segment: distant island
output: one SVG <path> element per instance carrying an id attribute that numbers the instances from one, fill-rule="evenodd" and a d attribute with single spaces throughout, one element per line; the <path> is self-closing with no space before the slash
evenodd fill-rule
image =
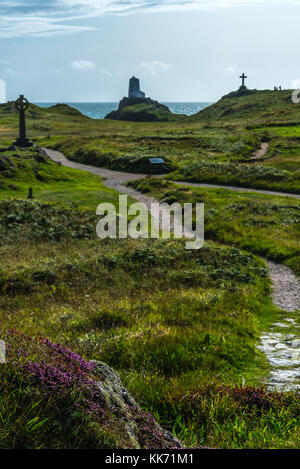
<path id="1" fill-rule="evenodd" d="M 139 79 L 133 76 L 129 81 L 129 88 L 128 97 L 124 97 L 120 102 L 117 110 L 113 111 L 106 115 L 105 119 L 140 122 L 167 121 L 177 120 L 178 116 L 172 113 L 167 106 L 153 100 L 149 97 L 146 97 L 145 93 L 140 90 L 140 83 Z"/>

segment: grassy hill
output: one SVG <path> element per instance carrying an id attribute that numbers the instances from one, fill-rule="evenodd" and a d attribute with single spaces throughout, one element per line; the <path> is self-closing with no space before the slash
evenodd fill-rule
<path id="1" fill-rule="evenodd" d="M 0 201 L 9 197 L 26 199 L 29 188 L 33 189 L 34 198 L 47 202 L 55 201 L 70 204 L 77 207 L 95 209 L 100 202 L 104 200 L 115 204 L 118 196 L 117 192 L 104 186 L 99 177 L 86 172 L 63 167 L 55 163 L 47 157 L 41 149 L 37 148 L 13 151 L 0 151 Z"/>
<path id="2" fill-rule="evenodd" d="M 110 119 L 127 121 L 142 122 L 150 122 L 157 121 L 155 122 L 171 121 L 176 120 L 178 116 L 174 115 L 169 109 L 168 107 L 160 103 L 149 98 L 123 98 L 120 102 L 118 110 L 113 111 L 106 116 L 106 119 Z"/>
<path id="3" fill-rule="evenodd" d="M 267 123 L 281 122 L 290 123 L 296 123 L 300 124 L 300 105 L 297 105 L 292 102 L 292 90 L 277 91 L 263 90 L 249 90 L 249 93 L 239 96 L 234 94 L 225 96 L 216 103 L 202 110 L 197 114 L 191 118 L 192 120 L 209 121 L 221 120 L 225 121 L 238 120 L 242 119 L 246 122 L 263 121 Z"/>
<path id="4" fill-rule="evenodd" d="M 31 103 L 26 113 L 26 126 L 29 138 L 34 139 L 38 136 L 42 135 L 46 137 L 50 134 L 54 134 L 58 132 L 62 134 L 77 132 L 88 127 L 94 129 L 93 121 L 79 112 L 79 111 L 65 104 L 59 104 L 46 108 L 42 108 Z M 0 135 L 1 143 L 6 144 L 1 137 L 5 136 L 11 143 L 18 136 L 18 123 L 19 117 L 13 101 L 0 105 Z"/>

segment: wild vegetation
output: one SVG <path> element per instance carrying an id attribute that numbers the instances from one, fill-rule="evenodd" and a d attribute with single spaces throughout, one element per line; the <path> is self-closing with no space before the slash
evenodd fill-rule
<path id="1" fill-rule="evenodd" d="M 169 180 L 152 178 L 133 183 L 134 188 L 168 202 L 204 202 L 206 207 L 206 240 L 204 249 L 189 252 L 181 240 L 99 240 L 95 233 L 96 221 L 95 208 L 101 201 L 112 202 L 118 209 L 117 192 L 107 188 L 99 178 L 91 174 L 63 167 L 50 161 L 39 147 L 24 151 L 10 147 L 17 132 L 17 116 L 11 104 L 0 107 L 0 338 L 8 343 L 8 363 L 0 365 L 0 447 L 75 448 L 166 447 L 154 419 L 190 447 L 243 448 L 295 448 L 299 446 L 299 392 L 278 393 L 267 390 L 262 383 L 271 366 L 257 347 L 261 333 L 281 315 L 270 300 L 270 282 L 263 257 L 285 263 L 299 275 L 299 241 L 300 201 L 288 198 L 175 185 L 170 179 L 183 179 L 266 188 L 299 193 L 298 126 L 289 124 L 297 122 L 297 105 L 291 113 L 280 114 L 287 126 L 270 126 L 285 104 L 283 93 L 266 109 L 269 93 L 258 94 L 267 115 L 247 109 L 248 97 L 230 100 L 234 112 L 217 116 L 218 110 L 206 110 L 206 117 L 196 116 L 158 124 L 90 120 L 64 105 L 44 110 L 32 105 L 28 117 L 28 132 L 38 145 L 61 149 L 68 157 L 81 162 L 131 171 L 145 171 L 144 163 L 149 156 L 163 156 L 168 164 Z M 120 414 L 107 408 L 95 390 L 95 380 L 101 380 L 90 360 L 103 361 L 119 371 L 123 383 L 143 409 L 136 412 L 125 406 Z M 258 162 L 250 160 L 265 140 L 270 144 L 265 160 Z M 125 431 L 127 414 L 137 427 L 137 440 L 132 442 Z M 33 188 L 34 200 L 27 200 L 28 188 Z"/>
<path id="2" fill-rule="evenodd" d="M 151 194 L 161 201 L 171 203 L 178 202 L 183 204 L 188 202 L 197 203 L 204 203 L 206 208 L 205 219 L 205 232 L 207 238 L 240 248 L 274 261 L 285 263 L 289 266 L 299 275 L 300 231 L 300 200 L 253 193 L 239 193 L 222 189 L 205 189 L 188 186 L 179 186 L 167 180 L 144 179 L 146 180 L 129 182 L 131 186 L 142 192 Z"/>
<path id="3" fill-rule="evenodd" d="M 71 204 L 75 207 L 89 207 L 95 209 L 101 200 L 105 200 L 114 204 L 118 201 L 118 194 L 114 191 L 104 186 L 99 177 L 87 173 L 83 171 L 78 171 L 71 168 L 64 168 L 50 160 L 41 149 L 32 148 L 34 149 L 23 150 L 17 149 L 0 151 L 0 200 L 15 197 L 26 199 L 28 195 L 29 188 L 33 188 L 33 195 L 40 200 L 46 201 L 67 202 Z"/>
<path id="4" fill-rule="evenodd" d="M 57 343 L 61 343 L 87 358 L 101 360 L 116 368 L 121 374 L 123 381 L 147 411 L 151 411 L 162 424 L 182 438 L 185 444 L 194 446 L 239 447 L 256 446 L 260 438 L 260 447 L 293 445 L 297 436 L 296 428 L 295 397 L 286 409 L 283 395 L 270 410 L 269 404 L 250 407 L 252 430 L 248 428 L 249 413 L 241 407 L 250 390 L 240 387 L 244 381 L 258 385 L 259 379 L 268 369 L 265 359 L 256 348 L 260 328 L 277 314 L 268 299 L 269 283 L 263 262 L 245 252 L 208 243 L 205 248 L 197 252 L 187 251 L 181 241 L 99 241 L 89 226 L 95 214 L 33 201 L 17 201 L 1 202 L 1 323 L 5 330 L 18 330 L 35 337 L 42 335 Z M 51 395 L 51 405 L 40 408 L 38 418 L 28 425 L 31 429 L 31 440 L 23 435 L 25 443 L 46 446 L 45 433 L 50 421 L 44 421 L 46 410 L 55 405 L 65 409 L 64 401 Z M 206 403 L 198 409 L 193 424 L 189 408 L 182 412 L 182 398 L 191 390 L 203 393 L 215 386 L 220 390 L 220 402 L 215 402 L 216 394 L 208 392 Z M 24 387 L 31 375 L 31 354 L 24 346 L 19 357 L 22 363 L 30 363 L 25 369 L 11 366 L 4 382 L 11 387 L 19 379 L 24 379 Z M 229 414 L 236 422 L 236 406 L 244 423 L 236 428 L 230 425 L 222 410 L 231 401 Z M 20 422 L 23 415 L 21 395 L 10 395 L 10 407 L 18 402 L 20 406 L 10 420 Z M 121 445 L 117 429 L 110 431 L 110 441 L 98 439 L 98 445 Z M 275 420 L 281 414 L 280 426 L 271 426 L 263 439 L 258 436 L 271 419 Z M 206 405 L 215 407 L 216 432 L 210 419 L 205 419 Z M 83 437 L 70 443 L 83 447 L 96 440 Z M 54 432 L 53 445 L 64 447 L 66 443 L 65 436 L 58 438 Z M 78 425 L 88 430 L 80 416 Z M 32 403 L 30 396 L 30 406 L 39 401 L 39 394 Z M 229 386 L 227 395 L 223 387 L 224 383 Z M 287 416 L 292 417 L 292 422 L 287 423 Z M 28 418 L 30 423 L 33 414 L 29 413 Z M 38 352 L 33 348 L 32 357 Z M 235 400 L 235 393 L 242 398 Z M 71 380 L 69 386 L 76 384 Z M 197 414 L 202 422 L 200 426 Z"/>
<path id="5" fill-rule="evenodd" d="M 203 160 L 188 164 L 180 167 L 178 171 L 170 174 L 169 179 L 174 180 L 196 182 L 225 185 L 258 189 L 266 189 L 276 191 L 284 191 L 294 193 L 299 193 L 300 188 L 299 183 L 299 169 L 295 173 L 269 165 L 255 164 L 257 165 L 213 162 L 208 162 Z"/>
<path id="6" fill-rule="evenodd" d="M 299 125 L 300 121 L 300 107 L 292 102 L 292 90 L 273 91 L 269 90 L 248 90 L 248 93 L 242 96 L 232 95 L 227 95 L 211 106 L 200 112 L 191 118 L 191 120 L 213 121 L 214 122 L 221 120 L 222 121 L 242 120 L 243 124 L 254 126 L 258 123 L 264 122 L 265 124 L 272 125 L 275 123 L 295 124 Z"/>

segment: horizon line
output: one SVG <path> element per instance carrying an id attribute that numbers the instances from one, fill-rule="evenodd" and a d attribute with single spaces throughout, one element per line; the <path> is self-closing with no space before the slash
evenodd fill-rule
<path id="1" fill-rule="evenodd" d="M 113 103 L 117 103 L 120 101 L 57 101 L 53 100 L 55 101 L 32 101 L 33 104 L 50 104 L 54 103 L 61 104 L 65 103 L 68 104 L 91 104 L 100 103 L 98 104 L 106 103 L 108 104 Z M 164 100 L 159 102 L 176 103 L 209 103 L 214 101 L 212 100 L 200 100 L 194 101 L 196 100 L 191 101 L 187 100 L 188 101 L 181 100 L 183 101 L 176 101 Z"/>

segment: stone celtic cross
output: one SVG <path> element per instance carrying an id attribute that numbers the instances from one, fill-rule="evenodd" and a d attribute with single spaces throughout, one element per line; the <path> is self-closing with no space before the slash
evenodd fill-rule
<path id="1" fill-rule="evenodd" d="M 28 100 L 23 96 L 25 95 L 20 95 L 20 97 L 16 100 L 15 105 L 15 106 L 19 112 L 19 137 L 15 143 L 14 144 L 14 145 L 22 147 L 30 147 L 33 145 L 27 137 L 26 139 L 26 132 L 25 111 L 29 108 L 29 104 Z"/>

